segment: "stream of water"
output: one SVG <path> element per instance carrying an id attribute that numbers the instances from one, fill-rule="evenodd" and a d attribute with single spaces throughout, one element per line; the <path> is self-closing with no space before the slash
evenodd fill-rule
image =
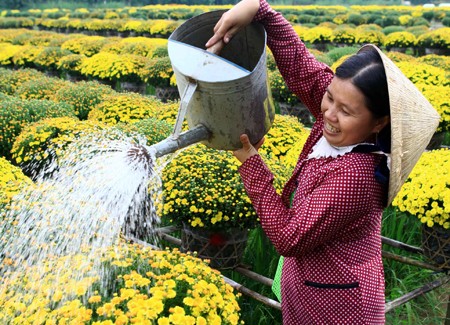
<path id="1" fill-rule="evenodd" d="M 158 221 L 153 201 L 154 193 L 149 192 L 149 188 L 158 191 L 161 184 L 153 162 L 157 159 L 150 160 L 139 151 L 145 143 L 145 138 L 128 137 L 118 132 L 104 132 L 84 136 L 70 144 L 59 162 L 49 167 L 37 177 L 36 187 L 25 190 L 14 198 L 11 206 L 0 225 L 0 256 L 3 266 L 0 270 L 0 294 L 5 290 L 10 290 L 8 278 L 11 274 L 24 272 L 31 267 L 43 265 L 50 258 L 74 255 L 83 251 L 87 259 L 85 263 L 93 265 L 93 269 L 100 268 L 100 262 L 93 252 L 116 245 L 122 234 L 133 236 L 137 234 L 151 236 L 151 230 Z M 52 177 L 43 177 L 49 173 L 52 173 Z M 46 272 L 42 267 L 42 274 Z"/>

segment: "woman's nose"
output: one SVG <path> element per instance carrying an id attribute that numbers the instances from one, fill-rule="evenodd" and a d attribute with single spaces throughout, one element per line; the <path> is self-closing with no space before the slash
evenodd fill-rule
<path id="1" fill-rule="evenodd" d="M 329 120 L 336 120 L 337 118 L 337 111 L 336 109 L 332 104 L 325 109 L 323 113 L 326 119 L 327 118 Z"/>

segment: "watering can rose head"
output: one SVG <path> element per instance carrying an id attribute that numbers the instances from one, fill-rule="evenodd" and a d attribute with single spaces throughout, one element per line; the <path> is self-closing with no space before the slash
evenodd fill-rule
<path id="1" fill-rule="evenodd" d="M 130 160 L 130 161 L 139 165 L 142 165 L 146 167 L 151 167 L 153 164 L 151 156 L 148 150 L 143 146 L 138 144 L 134 144 L 127 152 L 127 156 Z"/>

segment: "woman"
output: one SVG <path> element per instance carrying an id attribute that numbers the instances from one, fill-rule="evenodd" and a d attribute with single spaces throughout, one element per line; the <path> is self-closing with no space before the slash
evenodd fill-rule
<path id="1" fill-rule="evenodd" d="M 307 50 L 287 20 L 271 8 L 265 0 L 244 0 L 223 15 L 215 27 L 213 36 L 205 46 L 214 52 L 219 52 L 239 29 L 254 21 L 262 23 L 266 30 L 270 49 L 288 86 L 310 110 L 316 121 L 300 155 L 292 176 L 285 186 L 281 198 L 272 186 L 273 176 L 256 151 L 262 143 L 251 144 L 246 134 L 241 136 L 242 148 L 233 153 L 242 164 L 239 171 L 265 232 L 280 254 L 285 257 L 281 282 L 283 324 L 384 324 L 384 278 L 381 254 L 381 218 L 384 207 L 390 203 L 421 154 L 437 126 L 439 116 L 421 94 L 375 46 L 367 46 L 341 65 L 334 76 L 330 68 L 316 60 Z M 410 131 L 409 120 L 405 111 L 415 111 L 425 116 L 426 126 L 416 127 L 413 131 L 423 136 L 410 144 L 403 140 L 404 133 Z M 404 92 L 396 91 L 399 84 Z M 412 95 L 414 103 L 408 103 Z"/>

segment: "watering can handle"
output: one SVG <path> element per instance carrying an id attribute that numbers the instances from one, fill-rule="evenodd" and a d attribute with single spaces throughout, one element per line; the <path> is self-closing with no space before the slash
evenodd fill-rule
<path id="1" fill-rule="evenodd" d="M 182 125 L 183 122 L 190 102 L 192 98 L 197 87 L 197 83 L 195 81 L 189 80 L 189 81 L 183 93 L 180 104 L 177 117 L 172 135 L 172 138 L 177 139 L 181 131 Z"/>

